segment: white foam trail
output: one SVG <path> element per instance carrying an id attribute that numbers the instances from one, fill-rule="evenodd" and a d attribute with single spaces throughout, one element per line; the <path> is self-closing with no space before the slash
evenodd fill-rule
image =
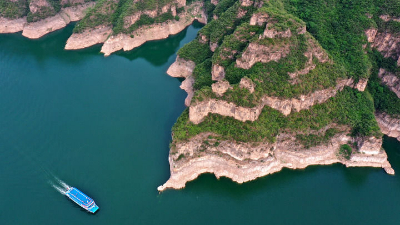
<path id="1" fill-rule="evenodd" d="M 53 175 L 54 177 L 61 186 L 65 189 L 69 189 L 71 187 L 63 181 L 57 177 Z"/>
<path id="2" fill-rule="evenodd" d="M 54 188 L 60 193 L 64 195 L 65 195 L 65 194 L 67 190 L 63 189 L 62 187 L 58 186 L 51 182 L 50 183 L 52 186 Z"/>

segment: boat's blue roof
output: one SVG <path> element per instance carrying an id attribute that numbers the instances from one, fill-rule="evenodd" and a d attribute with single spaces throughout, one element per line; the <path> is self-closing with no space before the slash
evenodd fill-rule
<path id="1" fill-rule="evenodd" d="M 76 188 L 72 187 L 67 193 L 67 195 L 71 198 L 72 198 L 78 202 L 76 203 L 79 203 L 85 206 L 89 206 L 93 201 L 93 199 L 92 199 L 80 191 Z"/>
<path id="2" fill-rule="evenodd" d="M 76 203 L 90 212 L 94 213 L 100 208 L 95 204 L 94 200 L 89 197 L 76 188 L 72 187 L 68 189 L 68 190 L 66 193 L 67 196 Z"/>

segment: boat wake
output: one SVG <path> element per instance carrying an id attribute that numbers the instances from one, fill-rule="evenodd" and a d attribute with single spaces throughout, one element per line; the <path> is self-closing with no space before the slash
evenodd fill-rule
<path id="1" fill-rule="evenodd" d="M 53 181 L 49 181 L 49 182 L 52 186 L 54 188 L 60 193 L 64 195 L 65 195 L 68 189 L 70 189 L 70 186 L 63 181 L 58 178 L 54 176 L 54 183 Z"/>

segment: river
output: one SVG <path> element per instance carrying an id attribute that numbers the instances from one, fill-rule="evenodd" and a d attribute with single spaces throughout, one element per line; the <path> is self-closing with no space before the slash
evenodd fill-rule
<path id="1" fill-rule="evenodd" d="M 364 224 L 398 224 L 400 220 L 399 206 L 400 198 L 400 176 L 388 176 L 382 169 L 370 168 L 346 168 L 342 165 L 314 166 L 298 171 L 286 169 L 278 173 L 241 185 L 235 183 L 226 178 L 216 179 L 213 175 L 207 174 L 190 183 L 182 190 L 168 190 L 159 195 L 156 188 L 169 178 L 168 146 L 171 139 L 170 130 L 176 119 L 184 109 L 185 92 L 179 88 L 181 80 L 167 76 L 165 72 L 175 59 L 177 50 L 195 37 L 201 26 L 197 24 L 166 40 L 148 43 L 130 52 L 118 53 L 105 58 L 100 52 L 100 46 L 78 51 L 64 51 L 63 47 L 72 30 L 72 25 L 37 40 L 29 40 L 18 34 L 0 35 L 0 224 L 8 225 L 23 224 L 37 225 L 88 224 L 105 225 L 144 224 L 148 225 L 247 224 Z M 55 176 L 80 189 L 93 198 L 101 208 L 95 215 L 88 214 L 54 189 L 49 183 Z M 400 142 L 390 138 L 384 138 L 384 145 L 394 170 L 400 175 Z"/>

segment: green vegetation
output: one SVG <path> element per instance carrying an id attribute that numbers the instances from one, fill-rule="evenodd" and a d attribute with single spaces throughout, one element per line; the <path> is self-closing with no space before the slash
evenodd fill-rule
<path id="1" fill-rule="evenodd" d="M 89 28 L 93 28 L 100 25 L 109 26 L 111 25 L 115 18 L 115 11 L 116 13 L 118 6 L 123 2 L 128 0 L 120 0 L 122 1 L 114 0 L 98 0 L 95 6 L 95 7 L 92 8 L 88 10 L 85 16 L 75 27 L 73 31 L 75 33 L 80 33 Z"/>
<path id="2" fill-rule="evenodd" d="M 324 49 L 328 51 L 333 56 L 335 63 L 343 65 L 345 67 L 349 77 L 360 78 L 364 78 L 369 77 L 369 70 L 371 66 L 367 56 L 363 52 L 363 45 L 367 43 L 364 31 L 374 25 L 374 21 L 366 16 L 371 11 L 374 6 L 373 0 L 358 0 L 346 1 L 338 0 L 324 1 L 302 0 L 284 0 L 286 9 L 291 13 L 297 16 L 301 19 L 306 22 L 308 31 L 317 39 Z"/>
<path id="3" fill-rule="evenodd" d="M 308 148 L 316 146 L 322 144 L 327 144 L 331 139 L 334 136 L 338 133 L 340 132 L 340 131 L 334 128 L 330 128 L 326 130 L 324 135 L 310 134 L 305 134 L 307 135 L 301 134 L 297 134 L 296 137 L 297 141 L 299 141 L 304 147 L 308 149 Z"/>
<path id="4" fill-rule="evenodd" d="M 349 145 L 345 144 L 343 146 L 342 144 L 339 150 L 339 156 L 340 156 L 348 160 L 349 160 L 352 153 L 352 149 Z"/>
<path id="5" fill-rule="evenodd" d="M 399 69 L 396 65 L 396 61 L 391 58 L 385 59 L 378 51 L 374 51 L 369 54 L 371 59 L 374 63 L 371 72 L 371 76 L 367 88 L 373 97 L 376 110 L 381 112 L 385 112 L 392 116 L 396 117 L 400 117 L 400 100 L 395 93 L 390 90 L 387 86 L 381 84 L 381 80 L 378 75 L 379 68 L 383 68 L 390 72 L 395 73 L 400 73 Z"/>
<path id="6" fill-rule="evenodd" d="M 28 4 L 27 0 L 19 0 L 14 2 L 9 0 L 4 0 L 0 1 L 0 17 L 3 17 L 11 19 L 15 19 L 20 18 L 27 15 L 28 11 Z"/>
<path id="7" fill-rule="evenodd" d="M 118 9 L 114 15 L 113 24 L 113 33 L 131 33 L 139 28 L 139 27 L 156 23 L 161 23 L 170 20 L 179 20 L 179 16 L 174 17 L 170 11 L 161 14 L 161 7 L 162 7 L 175 1 L 173 0 L 155 0 L 145 1 L 143 0 L 136 3 L 132 3 L 131 1 L 126 1 L 120 2 Z M 156 10 L 157 15 L 153 18 L 146 14 L 141 14 L 139 19 L 134 23 L 128 26 L 125 24 L 128 17 L 144 11 L 151 11 Z M 176 9 L 179 13 L 183 11 L 184 7 Z"/>
<path id="8" fill-rule="evenodd" d="M 226 117 L 214 114 L 209 114 L 200 124 L 196 125 L 190 122 L 188 116 L 188 109 L 183 112 L 172 129 L 174 142 L 182 141 L 201 133 L 206 132 L 211 132 L 220 135 L 222 139 L 232 139 L 244 142 L 258 142 L 262 141 L 275 142 L 276 135 L 281 132 L 307 132 L 311 129 L 317 131 L 330 124 L 335 123 L 348 126 L 352 128 L 352 135 L 357 136 L 381 136 L 380 130 L 374 117 L 374 109 L 372 100 L 368 93 L 364 92 L 359 92 L 350 88 L 346 88 L 335 97 L 324 103 L 315 105 L 308 110 L 292 113 L 286 117 L 278 111 L 266 106 L 256 121 L 252 122 L 242 122 L 230 117 Z M 333 135 L 335 130 L 331 130 L 327 133 L 325 133 L 326 137 L 320 138 L 309 145 L 311 146 L 323 143 L 325 140 Z M 305 135 L 303 139 L 308 139 Z"/>
<path id="9" fill-rule="evenodd" d="M 195 40 L 185 45 L 180 49 L 179 50 L 177 54 L 182 58 L 188 60 L 190 60 L 198 64 L 202 63 L 204 61 L 212 55 L 212 53 L 207 44 L 203 43 L 202 43 L 197 39 L 195 39 Z"/>
<path id="10" fill-rule="evenodd" d="M 257 121 L 251 122 L 242 122 L 229 117 L 210 114 L 199 124 L 195 125 L 189 121 L 187 109 L 181 116 L 173 128 L 174 142 L 182 141 L 204 132 L 216 133 L 221 139 L 257 142 L 263 141 L 274 142 L 277 135 L 282 132 L 297 133 L 296 139 L 307 148 L 328 142 L 336 134 L 341 131 L 333 127 L 322 134 L 318 134 L 319 130 L 331 124 L 345 125 L 349 127 L 353 136 L 382 136 L 374 116 L 375 109 L 394 115 L 400 115 L 400 99 L 386 87 L 382 85 L 377 75 L 379 68 L 385 68 L 392 72 L 400 74 L 395 61 L 391 59 L 385 59 L 376 51 L 366 54 L 370 50 L 364 31 L 372 27 L 391 32 L 398 32 L 400 27 L 398 22 L 385 22 L 378 16 L 385 14 L 395 17 L 400 17 L 400 2 L 395 0 L 358 0 L 352 1 L 334 0 L 324 1 L 302 0 L 287 0 L 265 1 L 262 8 L 242 7 L 238 1 L 222 0 L 212 12 L 220 18 L 212 21 L 200 30 L 198 38 L 181 49 L 177 54 L 182 58 L 194 61 L 196 65 L 193 74 L 195 78 L 195 96 L 191 103 L 212 98 L 224 100 L 245 107 L 253 107 L 259 104 L 262 97 L 266 95 L 285 99 L 294 98 L 334 86 L 339 79 L 352 78 L 357 82 L 361 78 L 370 78 L 367 90 L 362 93 L 347 86 L 335 96 L 324 103 L 315 105 L 308 110 L 292 113 L 286 117 L 276 110 L 265 106 Z M 279 60 L 266 63 L 256 63 L 249 69 L 238 68 L 236 62 L 240 59 L 251 42 L 274 49 L 290 48 L 290 53 Z M 229 81 L 232 87 L 222 97 L 218 97 L 211 91 L 211 71 L 214 64 L 223 66 L 226 72 L 225 79 Z M 292 34 L 291 38 L 258 38 L 264 33 L 265 23 L 261 26 L 251 26 L 249 23 L 252 13 L 264 13 L 269 16 L 264 18 L 270 28 L 279 31 L 291 30 Z M 326 54 L 327 62 L 321 63 L 315 57 L 311 60 L 315 66 L 309 73 L 299 75 L 294 79 L 288 75 L 301 70 L 310 65 L 305 53 L 310 49 L 316 50 L 319 55 Z M 238 84 L 243 77 L 249 77 L 255 84 L 255 93 L 250 93 L 247 89 L 239 88 Z M 308 33 L 300 36 L 297 32 L 306 24 Z M 210 51 L 210 44 L 219 44 L 214 53 Z M 245 16 L 239 17 L 238 12 L 246 12 Z M 345 157 L 351 157 L 349 152 Z"/>

